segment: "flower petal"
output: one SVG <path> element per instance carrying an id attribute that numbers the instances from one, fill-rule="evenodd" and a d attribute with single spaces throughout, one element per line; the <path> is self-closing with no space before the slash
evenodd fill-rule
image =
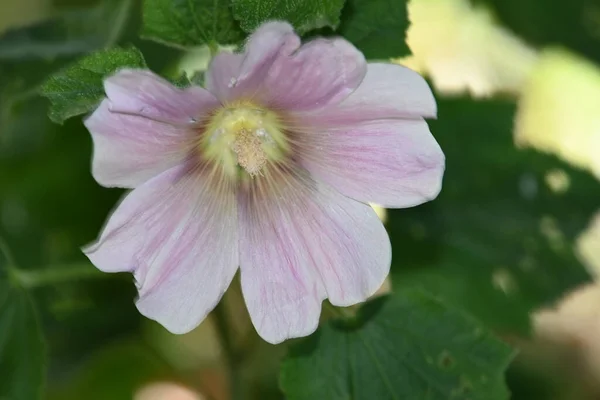
<path id="1" fill-rule="evenodd" d="M 92 166 L 92 173 L 95 179 L 102 185 L 106 187 L 116 187 L 133 188 L 180 162 L 185 155 L 184 149 L 186 141 L 193 132 L 188 129 L 156 121 L 135 115 L 114 113 L 109 110 L 111 100 L 105 99 L 89 118 L 84 121 L 85 125 L 90 132 L 94 143 L 94 152 Z"/>
<path id="2" fill-rule="evenodd" d="M 144 70 L 123 69 L 105 80 L 104 85 L 105 91 L 110 101 L 110 111 L 138 115 L 159 121 L 183 125 L 188 124 L 207 114 L 219 104 L 217 100 L 210 92 L 196 85 L 185 89 L 180 89 L 150 71 Z"/>
<path id="3" fill-rule="evenodd" d="M 414 206 L 433 199 L 440 193 L 445 163 L 444 154 L 429 130 L 426 122 L 420 118 L 413 120 L 379 120 L 352 125 L 325 129 L 321 132 L 310 132 L 298 135 L 300 163 L 317 178 L 331 185 L 345 195 L 363 202 L 372 202 L 388 208 L 400 208 Z"/>
<path id="4" fill-rule="evenodd" d="M 217 54 L 211 61 L 205 75 L 205 85 L 208 90 L 222 102 L 225 103 L 230 100 L 233 96 L 234 87 L 237 83 L 243 61 L 245 55 L 232 53 L 224 51 Z"/>
<path id="5" fill-rule="evenodd" d="M 215 191 L 216 184 L 188 166 L 177 166 L 150 180 L 127 195 L 110 218 L 97 243 L 84 250 L 92 263 L 105 272 L 129 271 L 134 273 L 139 291 L 139 298 L 136 304 L 142 314 L 157 321 L 174 333 L 185 333 L 196 327 L 215 306 L 229 285 L 238 267 L 237 217 L 232 190 Z"/>
<path id="6" fill-rule="evenodd" d="M 266 78 L 260 95 L 268 106 L 289 110 L 310 110 L 319 108 L 329 104 L 336 104 L 344 99 L 357 88 L 365 76 L 367 69 L 367 64 L 363 54 L 345 39 L 316 39 L 303 46 L 295 53 L 291 55 L 282 54 L 272 65 Z"/>
<path id="7" fill-rule="evenodd" d="M 356 89 L 365 76 L 367 65 L 363 55 L 351 44 L 343 39 L 316 39 L 300 48 L 300 40 L 288 23 L 272 22 L 261 26 L 250 38 L 243 54 L 222 54 L 216 57 L 207 73 L 207 88 L 223 102 L 242 97 L 256 101 L 267 107 L 291 110 L 310 110 L 341 101 Z"/>
<path id="8" fill-rule="evenodd" d="M 346 197 L 326 185 L 312 181 L 305 172 L 301 175 L 271 176 L 271 185 L 267 188 L 260 182 L 249 192 L 240 194 L 238 206 L 240 222 L 240 261 L 242 290 L 253 322 L 260 335 L 270 343 L 278 343 L 288 338 L 308 335 L 317 328 L 322 300 L 328 296 L 333 305 L 346 306 L 365 300 L 379 288 L 389 272 L 391 250 L 388 236 L 381 222 L 370 207 Z"/>
<path id="9" fill-rule="evenodd" d="M 366 74 L 359 87 L 340 104 L 327 107 L 311 115 L 306 115 L 302 118 L 312 118 L 315 123 L 326 123 L 330 124 L 349 123 L 379 119 L 396 118 L 427 117 L 435 117 L 437 113 L 437 108 L 434 96 L 426 81 L 417 73 L 405 67 L 395 64 L 369 63 Z"/>

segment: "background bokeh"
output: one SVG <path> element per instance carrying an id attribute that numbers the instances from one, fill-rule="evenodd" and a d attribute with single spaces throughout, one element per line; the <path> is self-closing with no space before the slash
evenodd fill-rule
<path id="1" fill-rule="evenodd" d="M 425 75 L 436 92 L 439 114 L 429 125 L 447 157 L 447 169 L 440 198 L 410 210 L 379 210 L 393 242 L 393 266 L 385 290 L 400 291 L 420 287 L 473 316 L 519 352 L 505 375 L 514 400 L 590 400 L 600 398 L 600 287 L 594 282 L 600 271 L 600 138 L 600 3 L 593 0 L 410 0 L 407 5 L 408 30 L 365 46 L 367 57 L 403 64 Z M 52 73 L 92 51 L 120 44 L 133 44 L 142 51 L 150 68 L 176 78 L 184 70 L 190 75 L 207 67 L 209 52 L 206 47 L 186 52 L 139 39 L 141 3 L 136 0 L 0 0 L 0 115 L 0 233 L 4 263 L 17 265 L 28 293 L 24 301 L 33 300 L 45 343 L 25 354 L 0 353 L 0 374 L 10 375 L 8 357 L 34 358 L 47 353 L 44 398 L 52 400 L 168 400 L 230 399 L 232 377 L 249 399 L 282 399 L 277 374 L 288 344 L 274 346 L 264 343 L 252 329 L 237 283 L 228 291 L 219 310 L 235 323 L 231 339 L 224 341 L 213 315 L 188 335 L 176 336 L 141 316 L 134 307 L 135 290 L 131 276 L 98 274 L 78 249 L 93 240 L 123 191 L 99 187 L 90 174 L 91 140 L 79 117 L 55 125 L 47 116 L 49 102 L 38 94 L 38 86 Z M 2 317 L 23 309 L 10 309 L 2 299 L 11 290 L 5 285 L 0 286 L 0 343 L 11 328 Z M 359 0 L 345 5 L 340 32 L 345 35 L 344 20 L 361 17 Z M 35 335 L 36 322 L 22 319 L 22 336 Z M 222 346 L 235 346 L 236 359 L 232 360 Z M 37 22 L 36 29 L 15 30 Z M 226 365 L 235 362 L 235 377 Z M 359 48 L 362 39 L 349 37 Z"/>

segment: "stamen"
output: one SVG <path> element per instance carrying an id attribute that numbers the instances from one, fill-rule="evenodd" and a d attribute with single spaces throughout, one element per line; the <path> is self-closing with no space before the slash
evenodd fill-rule
<path id="1" fill-rule="evenodd" d="M 277 114 L 248 102 L 239 102 L 222 109 L 215 114 L 207 126 L 203 147 L 203 156 L 208 160 L 219 163 L 232 178 L 237 179 L 240 167 L 251 177 L 262 175 L 262 171 L 269 161 L 280 161 L 289 150 L 289 145 L 283 132 Z"/>
<path id="2" fill-rule="evenodd" d="M 258 136 L 257 132 L 253 132 L 246 129 L 241 129 L 238 133 L 235 140 L 231 146 L 232 151 L 237 155 L 237 163 L 247 171 L 253 177 L 260 173 L 267 161 L 266 155 L 262 148 L 262 142 Z"/>

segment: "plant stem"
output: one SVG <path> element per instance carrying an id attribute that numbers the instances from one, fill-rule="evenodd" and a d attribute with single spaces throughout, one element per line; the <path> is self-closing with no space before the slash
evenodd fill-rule
<path id="1" fill-rule="evenodd" d="M 234 345 L 230 324 L 229 324 L 224 298 L 219 303 L 215 308 L 213 312 L 215 318 L 219 339 L 221 342 L 221 346 L 224 353 L 229 370 L 230 390 L 230 400 L 240 400 L 244 399 L 244 391 L 240 369 L 240 359 Z"/>
<path id="2" fill-rule="evenodd" d="M 337 307 L 332 305 L 329 301 L 324 301 L 323 304 L 324 309 L 328 311 L 330 315 L 336 318 L 346 319 L 355 317 L 355 313 L 352 309 L 347 307 L 345 308 Z"/>
<path id="3" fill-rule="evenodd" d="M 48 267 L 41 269 L 27 270 L 19 269 L 15 267 L 10 267 L 10 273 L 23 288 L 34 288 L 43 286 L 53 284 L 77 280 L 98 278 L 108 276 L 108 274 L 103 273 L 95 268 L 90 263 L 79 263 L 62 266 Z"/>
<path id="4" fill-rule="evenodd" d="M 211 59 L 215 57 L 218 52 L 218 44 L 214 41 L 210 41 L 208 44 L 209 49 L 210 51 L 210 55 Z"/>

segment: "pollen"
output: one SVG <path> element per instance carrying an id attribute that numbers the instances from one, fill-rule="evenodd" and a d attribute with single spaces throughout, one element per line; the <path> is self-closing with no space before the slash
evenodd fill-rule
<path id="1" fill-rule="evenodd" d="M 208 160 L 222 166 L 227 174 L 236 178 L 240 169 L 251 177 L 261 175 L 264 168 L 271 162 L 278 162 L 289 152 L 289 146 L 279 116 L 274 112 L 249 102 L 238 102 L 224 107 L 216 112 L 207 125 L 201 148 L 204 157 Z"/>
<path id="2" fill-rule="evenodd" d="M 267 158 L 265 153 L 262 148 L 263 144 L 256 133 L 242 128 L 238 133 L 231 147 L 232 151 L 237 155 L 237 163 L 247 171 L 252 176 L 258 175 L 267 162 Z"/>

